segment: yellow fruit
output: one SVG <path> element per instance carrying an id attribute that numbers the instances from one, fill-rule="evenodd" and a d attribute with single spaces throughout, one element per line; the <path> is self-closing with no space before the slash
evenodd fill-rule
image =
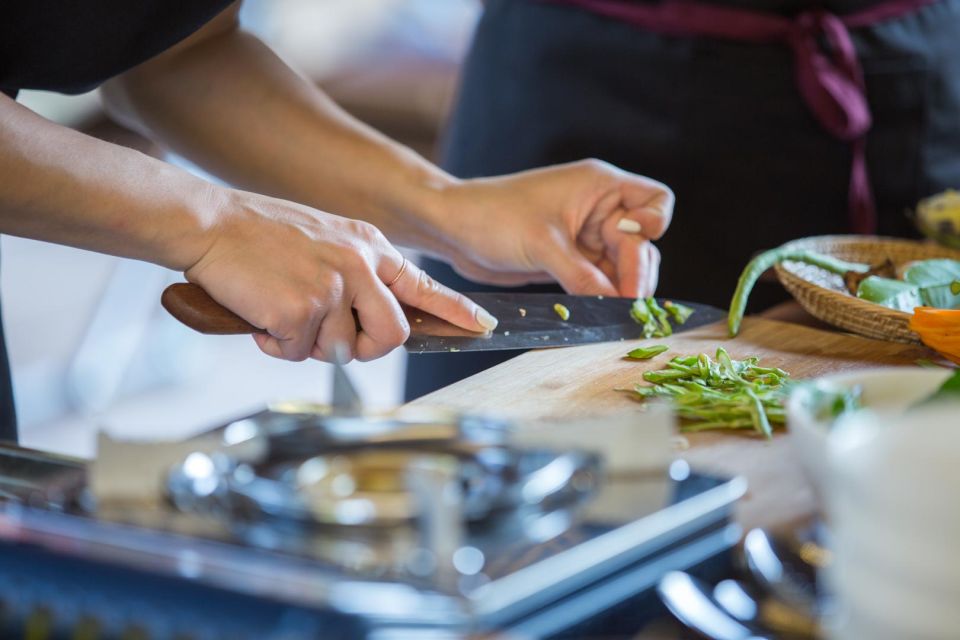
<path id="1" fill-rule="evenodd" d="M 941 193 L 924 199 L 917 205 L 916 214 L 916 223 L 920 231 L 926 236 L 941 244 L 955 248 L 960 248 L 960 192 L 951 189 Z"/>

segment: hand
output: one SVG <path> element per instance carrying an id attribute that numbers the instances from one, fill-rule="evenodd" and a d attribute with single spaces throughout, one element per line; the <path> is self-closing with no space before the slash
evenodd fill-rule
<path id="1" fill-rule="evenodd" d="M 660 238 L 670 224 L 675 197 L 669 188 L 659 182 L 620 170 L 598 160 L 588 160 L 501 177 L 464 181 L 449 188 L 446 197 L 448 233 L 454 240 L 454 247 L 447 257 L 459 273 L 472 279 L 493 284 L 510 285 L 556 280 L 570 293 L 632 296 L 652 296 L 657 285 L 660 254 L 650 240 Z"/>
<path id="2" fill-rule="evenodd" d="M 471 301 L 439 284 L 402 256 L 373 225 L 320 212 L 294 203 L 243 192 L 230 192 L 219 208 L 211 231 L 212 239 L 203 255 L 186 272 L 187 279 L 202 286 L 214 299 L 267 333 L 254 336 L 259 348 L 269 355 L 290 360 L 316 359 L 332 361 L 341 342 L 349 349 L 349 357 L 367 361 L 384 355 L 407 340 L 410 329 L 399 303 L 409 304 L 469 330 L 484 332 L 496 327 L 496 319 Z M 357 332 L 353 309 L 357 312 L 362 330 Z"/>

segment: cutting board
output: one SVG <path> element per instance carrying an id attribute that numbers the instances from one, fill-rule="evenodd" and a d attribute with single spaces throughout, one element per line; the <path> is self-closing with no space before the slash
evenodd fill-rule
<path id="1" fill-rule="evenodd" d="M 797 379 L 868 367 L 913 365 L 918 359 L 931 357 L 931 352 L 922 347 L 872 340 L 847 334 L 762 318 L 747 318 L 737 339 L 727 339 L 725 322 L 714 324 L 668 338 L 598 344 L 567 348 L 532 351 L 417 400 L 414 404 L 442 405 L 472 412 L 488 412 L 518 418 L 565 418 L 644 411 L 642 405 L 616 389 L 642 381 L 643 371 L 662 368 L 672 356 L 714 352 L 721 345 L 737 360 L 756 354 L 764 365 L 780 367 Z M 679 454 L 699 470 L 726 475 L 742 475 L 748 479 L 749 491 L 738 507 L 737 518 L 745 528 L 763 526 L 775 529 L 787 529 L 812 516 L 816 508 L 810 487 L 792 454 L 788 436 L 781 431 L 771 441 L 737 432 L 685 434 L 678 442 Z M 646 344 L 667 344 L 671 350 L 649 361 L 627 361 L 622 358 L 630 349 Z"/>

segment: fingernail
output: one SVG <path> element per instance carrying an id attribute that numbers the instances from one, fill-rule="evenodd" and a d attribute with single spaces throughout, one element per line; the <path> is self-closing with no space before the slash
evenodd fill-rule
<path id="1" fill-rule="evenodd" d="M 476 314 L 476 320 L 482 327 L 488 331 L 493 331 L 499 324 L 497 319 L 487 311 L 485 309 L 478 307 Z"/>
<path id="2" fill-rule="evenodd" d="M 642 230 L 642 226 L 638 221 L 627 218 L 621 218 L 617 224 L 617 229 L 622 232 L 632 234 L 639 234 Z"/>

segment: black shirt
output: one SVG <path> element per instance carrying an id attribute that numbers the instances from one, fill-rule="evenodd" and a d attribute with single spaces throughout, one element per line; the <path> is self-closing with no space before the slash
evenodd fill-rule
<path id="1" fill-rule="evenodd" d="M 7 2 L 0 12 L 0 89 L 9 94 L 21 89 L 39 89 L 74 94 L 91 90 L 106 80 L 162 52 L 194 32 L 229 5 L 232 0 L 20 0 Z"/>
<path id="2" fill-rule="evenodd" d="M 20 89 L 38 89 L 70 94 L 82 93 L 162 52 L 193 33 L 227 7 L 233 0 L 9 0 L 0 4 L 0 91 L 14 98 Z M 17 440 L 16 423 L 8 360 L 0 328 L 0 440 Z"/>

